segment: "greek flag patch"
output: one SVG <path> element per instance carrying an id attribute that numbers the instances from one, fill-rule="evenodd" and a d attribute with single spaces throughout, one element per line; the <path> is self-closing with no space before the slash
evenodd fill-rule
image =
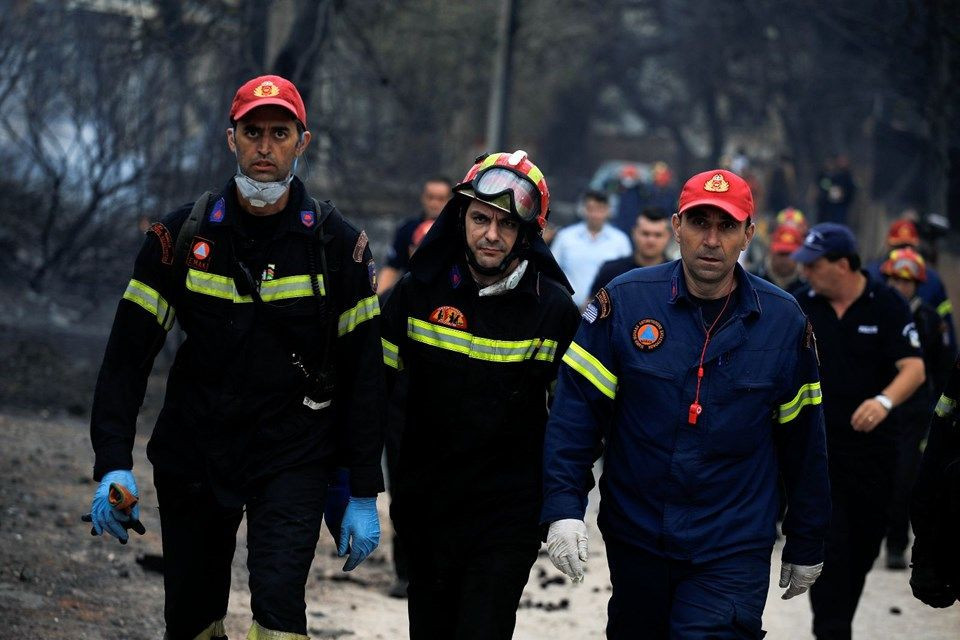
<path id="1" fill-rule="evenodd" d="M 594 302 L 590 302 L 587 306 L 582 313 L 582 317 L 587 323 L 591 324 L 597 320 L 598 314 L 598 309 Z"/>

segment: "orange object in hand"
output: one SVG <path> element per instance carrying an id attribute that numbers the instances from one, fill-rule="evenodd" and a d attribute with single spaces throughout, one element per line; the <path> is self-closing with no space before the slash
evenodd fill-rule
<path id="1" fill-rule="evenodd" d="M 108 501 L 110 506 L 121 511 L 127 515 L 130 515 L 132 509 L 138 502 L 138 498 L 134 495 L 123 485 L 116 483 L 111 483 L 109 487 L 108 496 Z"/>

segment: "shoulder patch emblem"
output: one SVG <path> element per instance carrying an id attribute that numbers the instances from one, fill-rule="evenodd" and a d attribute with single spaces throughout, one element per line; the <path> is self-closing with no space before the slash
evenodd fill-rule
<path id="1" fill-rule="evenodd" d="M 188 267 L 204 271 L 208 271 L 213 247 L 213 243 L 199 236 L 195 236 L 191 242 L 191 249 L 186 261 Z"/>
<path id="2" fill-rule="evenodd" d="M 665 335 L 663 325 L 655 319 L 648 318 L 640 321 L 636 324 L 633 330 L 633 340 L 636 346 L 642 351 L 651 351 L 659 347 L 663 342 Z"/>
<path id="3" fill-rule="evenodd" d="M 225 202 L 224 198 L 219 198 L 216 202 L 208 218 L 209 221 L 215 223 L 219 223 L 223 221 L 225 214 Z"/>
<path id="4" fill-rule="evenodd" d="M 357 263 L 362 263 L 364 252 L 368 244 L 368 238 L 364 230 L 361 230 L 352 253 L 353 260 Z"/>
<path id="5" fill-rule="evenodd" d="M 312 228 L 314 224 L 316 218 L 314 212 L 308 210 L 300 211 L 300 219 L 302 224 L 308 228 Z"/>
<path id="6" fill-rule="evenodd" d="M 609 316 L 612 311 L 612 303 L 609 294 L 605 288 L 601 288 L 597 293 L 595 297 L 595 301 L 598 309 L 598 319 L 603 319 Z"/>
<path id="7" fill-rule="evenodd" d="M 812 349 L 818 366 L 819 368 L 820 364 L 817 348 L 816 339 L 813 327 L 811 322 L 807 319 L 806 324 L 804 338 L 803 347 L 807 349 Z"/>
<path id="8" fill-rule="evenodd" d="M 161 262 L 166 265 L 172 265 L 173 261 L 173 242 L 172 237 L 168 229 L 161 222 L 156 222 L 149 227 L 148 232 L 154 233 L 157 237 L 161 245 Z"/>
<path id="9" fill-rule="evenodd" d="M 459 287 L 461 283 L 462 279 L 461 273 L 458 265 L 454 264 L 451 268 L 449 276 L 451 287 L 455 289 Z"/>
<path id="10" fill-rule="evenodd" d="M 589 324 L 591 324 L 597 320 L 598 314 L 598 310 L 595 302 L 591 301 L 586 307 L 580 316 Z"/>
<path id="11" fill-rule="evenodd" d="M 374 259 L 370 259 L 367 264 L 368 276 L 370 283 L 371 289 L 373 293 L 377 293 L 378 282 L 377 277 L 377 271 Z"/>
<path id="12" fill-rule="evenodd" d="M 467 329 L 467 321 L 463 313 L 457 308 L 450 306 L 440 306 L 430 314 L 429 319 L 432 323 L 446 326 L 462 330 Z"/>

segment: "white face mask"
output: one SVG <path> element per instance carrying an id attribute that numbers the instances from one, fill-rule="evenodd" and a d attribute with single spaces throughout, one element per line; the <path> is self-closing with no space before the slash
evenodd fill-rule
<path id="1" fill-rule="evenodd" d="M 254 180 L 244 174 L 238 164 L 235 179 L 235 183 L 241 195 L 255 207 L 262 207 L 276 203 L 282 196 L 288 188 L 293 178 L 299 158 L 295 158 L 290 172 L 284 180 L 271 182 L 262 182 Z"/>

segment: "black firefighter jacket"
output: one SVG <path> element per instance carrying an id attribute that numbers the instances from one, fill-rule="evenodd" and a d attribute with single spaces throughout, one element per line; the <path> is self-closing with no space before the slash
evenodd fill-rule
<path id="1" fill-rule="evenodd" d="M 356 230 L 330 203 L 315 204 L 297 178 L 291 184 L 290 200 L 273 234 L 258 241 L 244 232 L 233 181 L 211 199 L 198 231 L 190 241 L 186 269 L 174 270 L 174 246 L 192 205 L 182 207 L 151 228 L 136 260 L 133 276 L 119 304 L 96 387 L 91 424 L 96 480 L 111 469 L 131 469 L 137 415 L 154 359 L 176 318 L 186 335 L 170 371 L 164 403 L 147 450 L 156 470 L 209 482 L 223 503 L 240 502 L 243 488 L 259 477 L 305 464 L 339 464 L 350 469 L 353 496 L 373 496 L 383 488 L 380 459 L 383 442 L 383 376 L 374 265 L 364 232 Z M 309 372 L 321 369 L 325 355 L 333 360 L 335 392 L 311 407 L 303 402 L 311 384 L 290 357 L 294 349 Z M 321 255 L 326 257 L 329 282 L 322 277 Z M 255 303 L 250 293 L 251 281 L 264 303 Z"/>
<path id="2" fill-rule="evenodd" d="M 412 260 L 411 271 L 398 284 L 384 304 L 383 327 L 384 361 L 390 371 L 402 370 L 410 386 L 405 402 L 406 421 L 399 447 L 397 478 L 393 478 L 391 514 L 400 532 L 426 528 L 482 532 L 484 538 L 510 539 L 514 532 L 526 532 L 535 540 L 539 538 L 538 519 L 542 493 L 542 453 L 550 387 L 556 378 L 559 363 L 578 325 L 579 315 L 559 268 L 543 270 L 542 260 L 553 261 L 547 249 L 529 256 L 527 270 L 515 288 L 500 295 L 480 297 L 462 255 L 462 236 L 454 219 L 455 207 L 447 207 Z"/>

